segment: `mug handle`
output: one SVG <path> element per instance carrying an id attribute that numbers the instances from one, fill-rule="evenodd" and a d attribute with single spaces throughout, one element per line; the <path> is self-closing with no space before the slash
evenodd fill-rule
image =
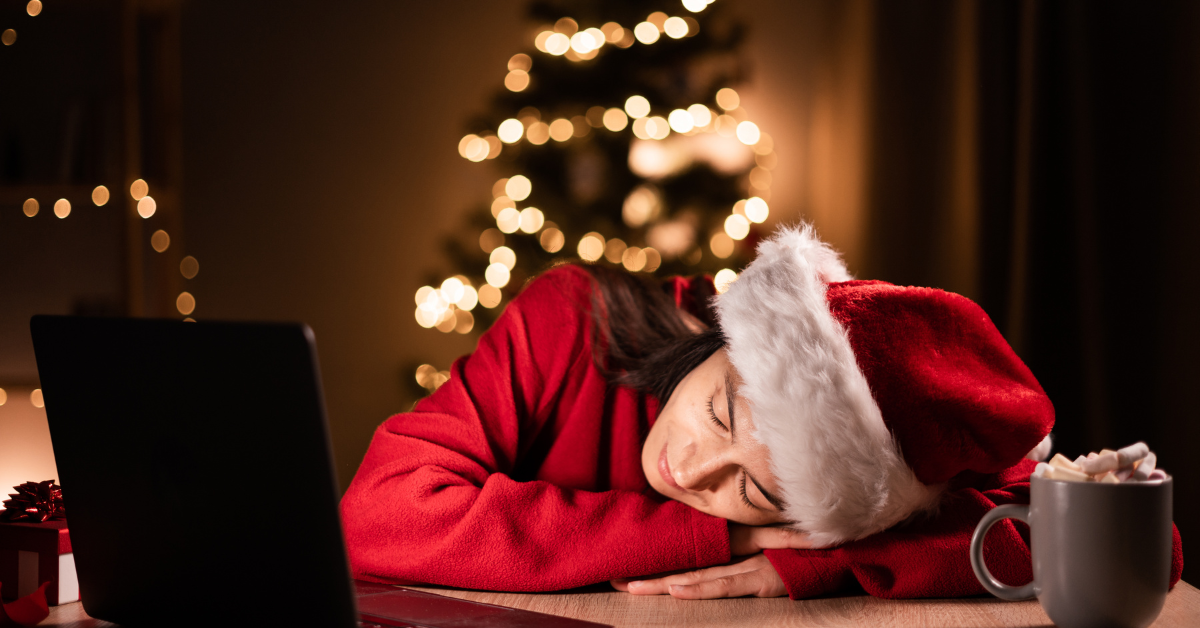
<path id="1" fill-rule="evenodd" d="M 995 579 L 985 565 L 983 554 L 983 541 L 990 528 L 1002 519 L 1013 518 L 1029 524 L 1029 506 L 1009 504 L 996 507 L 986 513 L 977 526 L 972 537 L 970 551 L 970 560 L 975 575 L 984 588 L 997 597 L 1006 600 L 1025 600 L 1036 597 L 1034 582 L 1018 587 L 1009 586 Z"/>

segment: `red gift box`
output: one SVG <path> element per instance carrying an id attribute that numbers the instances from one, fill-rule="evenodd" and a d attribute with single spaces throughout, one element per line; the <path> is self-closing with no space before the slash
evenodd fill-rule
<path id="1" fill-rule="evenodd" d="M 79 588 L 66 520 L 52 520 L 42 523 L 0 522 L 0 598 L 7 602 L 34 592 L 40 584 L 49 581 L 50 585 L 46 589 L 47 602 L 51 605 L 62 604 L 79 600 Z"/>

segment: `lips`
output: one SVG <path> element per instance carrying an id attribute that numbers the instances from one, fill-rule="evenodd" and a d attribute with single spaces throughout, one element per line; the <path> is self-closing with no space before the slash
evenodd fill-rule
<path id="1" fill-rule="evenodd" d="M 682 489 L 672 476 L 667 457 L 667 448 L 665 443 L 658 461 L 658 469 L 665 482 L 674 489 L 681 490 Z"/>

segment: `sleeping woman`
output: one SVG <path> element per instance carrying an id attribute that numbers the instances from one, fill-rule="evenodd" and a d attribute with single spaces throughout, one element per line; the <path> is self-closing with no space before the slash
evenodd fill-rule
<path id="1" fill-rule="evenodd" d="M 759 246 L 757 257 L 723 295 L 714 296 L 710 280 L 675 278 L 661 285 L 622 272 L 583 264 L 560 265 L 529 283 L 434 394 L 381 424 L 340 507 L 353 574 L 361 580 L 522 592 L 559 590 L 608 581 L 631 594 L 666 594 L 685 599 L 790 595 L 794 600 L 846 590 L 886 597 L 947 597 L 983 593 L 968 563 L 969 538 L 983 513 L 999 504 L 1027 503 L 1032 460 L 1047 455 L 1054 414 L 1049 398 L 978 306 L 960 296 L 933 289 L 851 280 L 838 255 L 804 226 L 782 230 Z M 1007 520 L 993 528 L 984 547 L 991 573 L 1004 582 L 1021 585 L 1032 577 L 1026 533 Z"/>

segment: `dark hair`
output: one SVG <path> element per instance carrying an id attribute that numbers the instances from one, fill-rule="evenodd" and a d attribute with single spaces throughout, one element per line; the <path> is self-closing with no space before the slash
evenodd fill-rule
<path id="1" fill-rule="evenodd" d="M 696 317 L 708 328 L 698 332 L 687 326 L 683 312 L 675 303 L 675 283 L 670 280 L 665 284 L 634 274 L 601 266 L 579 263 L 595 279 L 592 302 L 593 332 L 593 351 L 596 364 L 611 382 L 650 394 L 665 404 L 681 380 L 701 363 L 727 343 L 711 310 L 710 298 L 714 293 L 710 282 L 693 279 L 687 297 L 696 307 Z"/>

